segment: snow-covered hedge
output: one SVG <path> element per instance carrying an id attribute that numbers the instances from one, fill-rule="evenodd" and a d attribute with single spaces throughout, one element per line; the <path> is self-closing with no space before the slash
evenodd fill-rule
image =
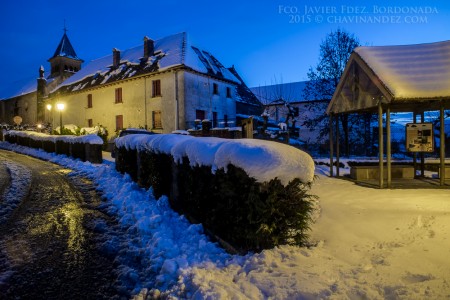
<path id="1" fill-rule="evenodd" d="M 156 197 L 167 195 L 173 208 L 186 215 L 194 222 L 201 222 L 207 230 L 241 250 L 259 250 L 282 244 L 303 244 L 306 240 L 306 232 L 310 223 L 311 201 L 314 196 L 307 194 L 314 175 L 314 163 L 311 157 L 302 151 L 284 144 L 266 141 L 245 139 L 233 140 L 214 138 L 199 138 L 170 134 L 162 135 L 127 135 L 116 140 L 116 168 L 121 172 L 128 172 L 133 179 L 146 188 L 152 187 Z"/>
<path id="2" fill-rule="evenodd" d="M 305 183 L 312 181 L 314 176 L 314 161 L 308 154 L 294 147 L 280 143 L 254 139 L 242 139 L 202 138 L 172 134 L 157 134 L 155 135 L 127 135 L 116 140 L 116 148 L 124 147 L 128 150 L 137 150 L 138 152 L 146 150 L 156 153 L 164 153 L 173 156 L 174 160 L 180 163 L 183 157 L 187 157 L 191 166 L 210 166 L 213 173 L 220 168 L 226 171 L 229 164 L 239 167 L 246 171 L 250 177 L 254 177 L 259 182 L 267 182 L 273 179 L 277 178 L 285 185 L 296 178 Z"/>
<path id="3" fill-rule="evenodd" d="M 21 145 L 38 149 L 39 148 L 49 152 L 55 152 L 59 154 L 63 154 L 77 158 L 79 158 L 84 161 L 89 161 L 95 163 L 102 163 L 102 150 L 103 140 L 98 135 L 92 134 L 81 136 L 74 136 L 70 135 L 66 136 L 62 135 L 51 135 L 30 131 L 20 131 L 10 130 L 5 133 L 5 141 Z"/>

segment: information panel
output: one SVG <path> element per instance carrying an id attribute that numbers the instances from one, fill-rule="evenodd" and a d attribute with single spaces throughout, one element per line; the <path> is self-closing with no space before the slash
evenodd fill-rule
<path id="1" fill-rule="evenodd" d="M 433 123 L 407 123 L 406 126 L 406 147 L 407 151 L 412 152 L 434 152 L 434 142 Z"/>

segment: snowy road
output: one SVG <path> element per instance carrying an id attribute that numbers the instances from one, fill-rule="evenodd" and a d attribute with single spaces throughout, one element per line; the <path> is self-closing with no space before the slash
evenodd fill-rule
<path id="1" fill-rule="evenodd" d="M 111 299 L 120 294 L 113 285 L 117 277 L 114 267 L 114 256 L 100 250 L 101 243 L 108 238 L 106 234 L 111 234 L 111 230 L 98 229 L 99 222 L 109 227 L 116 227 L 114 221 L 98 209 L 100 199 L 89 181 L 81 177 L 67 175 L 71 171 L 60 166 L 18 154 L 0 150 L 0 207 L 4 215 L 0 215 L 0 299 L 79 299 Z M 12 189 L 16 189 L 13 194 L 17 198 L 19 188 L 22 192 L 23 199 L 8 199 L 8 192 Z M 16 209 L 5 210 L 8 205 Z M 121 294 L 126 297 L 130 295 Z"/>

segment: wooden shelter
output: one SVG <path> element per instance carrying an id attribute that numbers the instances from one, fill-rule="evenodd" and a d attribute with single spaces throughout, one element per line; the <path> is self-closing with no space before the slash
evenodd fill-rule
<path id="1" fill-rule="evenodd" d="M 425 111 L 440 111 L 440 168 L 441 172 L 440 185 L 445 185 L 445 133 L 444 110 L 450 109 L 450 41 L 439 42 L 426 44 L 395 46 L 363 47 L 357 47 L 351 55 L 346 67 L 327 110 L 331 120 L 341 114 L 370 112 L 378 114 L 379 136 L 379 184 L 380 188 L 384 188 L 384 169 L 383 120 L 383 114 L 386 113 L 386 152 L 387 186 L 391 188 L 391 145 L 390 116 L 391 112 L 412 112 L 416 122 L 416 116 L 420 115 L 423 124 Z M 332 122 L 330 122 L 330 175 L 333 176 L 333 138 Z M 336 130 L 336 158 L 339 162 L 339 131 Z"/>

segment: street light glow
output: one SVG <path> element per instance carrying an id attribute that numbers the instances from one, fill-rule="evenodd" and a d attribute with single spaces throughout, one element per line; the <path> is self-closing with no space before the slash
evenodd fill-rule
<path id="1" fill-rule="evenodd" d="M 62 120 L 62 113 L 65 107 L 64 103 L 57 103 L 56 106 L 57 109 L 60 113 L 60 129 L 59 133 L 62 134 L 63 125 Z"/>
<path id="2" fill-rule="evenodd" d="M 52 107 L 52 105 L 51 104 L 47 104 L 46 106 L 47 110 L 51 111 Z"/>

